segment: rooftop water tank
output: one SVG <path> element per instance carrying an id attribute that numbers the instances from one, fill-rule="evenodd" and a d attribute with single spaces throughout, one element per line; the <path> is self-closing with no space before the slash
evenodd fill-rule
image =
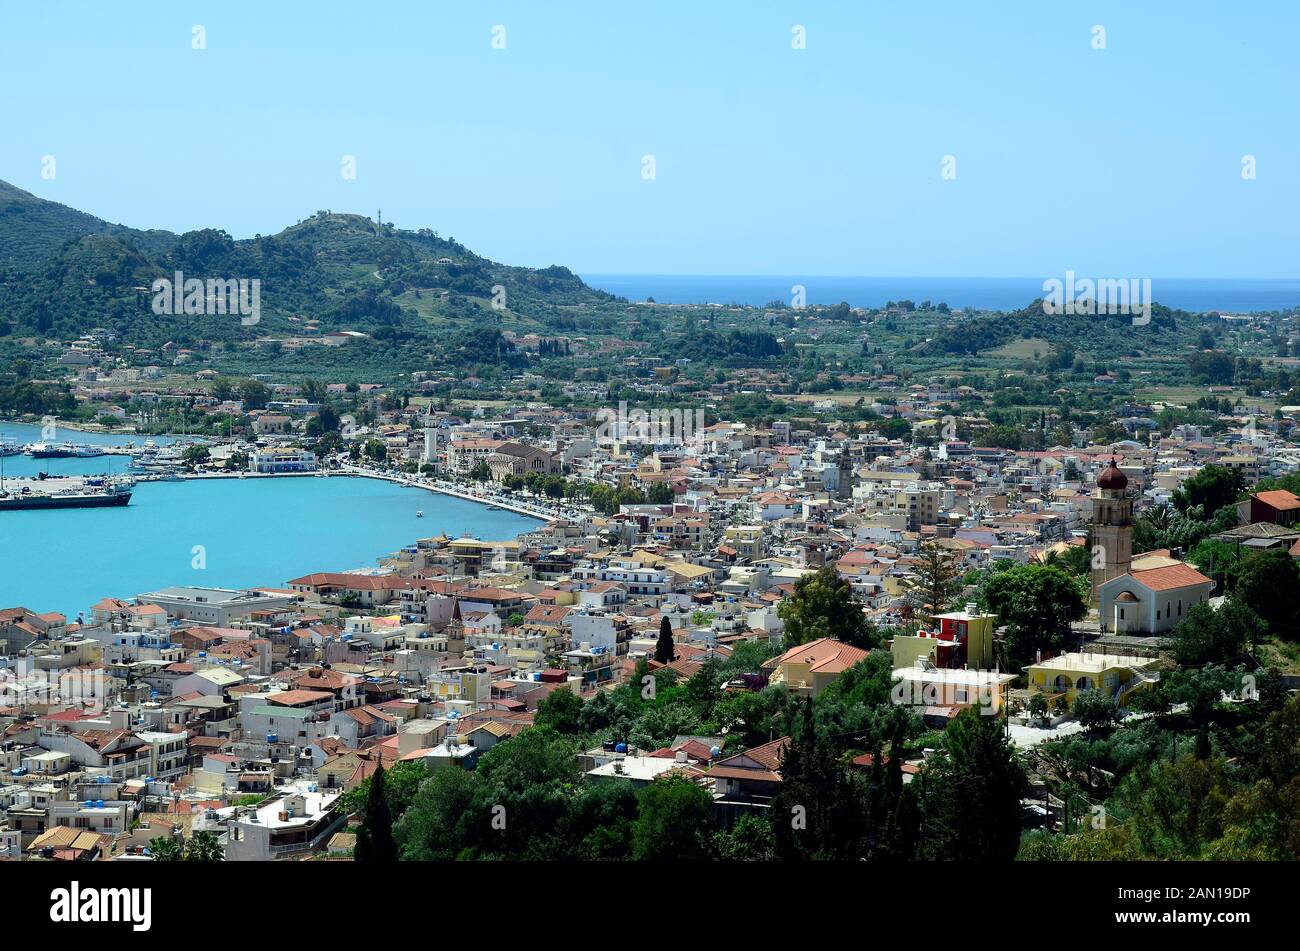
<path id="1" fill-rule="evenodd" d="M 626 742 L 618 742 L 615 747 L 615 753 L 626 753 L 628 748 Z"/>
<path id="2" fill-rule="evenodd" d="M 278 733 L 268 732 L 266 736 L 266 742 L 270 743 L 274 743 L 278 742 Z"/>

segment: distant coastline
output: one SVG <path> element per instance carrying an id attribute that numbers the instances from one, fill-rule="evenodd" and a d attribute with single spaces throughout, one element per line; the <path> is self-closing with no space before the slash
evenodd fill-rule
<path id="1" fill-rule="evenodd" d="M 653 300 L 661 304 L 735 304 L 760 307 L 778 300 L 790 305 L 794 285 L 804 287 L 808 305 L 832 305 L 845 301 L 855 307 L 881 307 L 893 300 L 944 302 L 954 309 L 1017 311 L 1043 296 L 1044 277 L 977 278 L 955 277 L 874 277 L 791 275 L 758 276 L 732 275 L 587 274 L 580 275 L 589 286 L 635 301 Z M 1300 307 L 1300 278 L 1259 279 L 1151 278 L 1155 303 L 1198 313 L 1214 311 L 1233 313 L 1266 312 Z"/>

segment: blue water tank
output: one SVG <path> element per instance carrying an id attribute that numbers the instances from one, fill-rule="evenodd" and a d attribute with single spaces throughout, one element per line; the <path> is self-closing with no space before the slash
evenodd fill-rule
<path id="1" fill-rule="evenodd" d="M 105 801 L 101 799 L 95 801 L 95 808 L 103 808 Z"/>
<path id="2" fill-rule="evenodd" d="M 266 741 L 269 743 L 274 743 L 278 742 L 278 733 L 268 732 L 266 736 Z"/>
<path id="3" fill-rule="evenodd" d="M 626 753 L 628 748 L 626 742 L 618 742 L 615 747 L 615 753 Z"/>

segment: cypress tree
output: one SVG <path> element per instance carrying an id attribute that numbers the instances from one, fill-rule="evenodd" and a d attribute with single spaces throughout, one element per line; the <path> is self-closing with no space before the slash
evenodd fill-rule
<path id="1" fill-rule="evenodd" d="M 661 664 L 667 664 L 676 658 L 672 627 L 668 617 L 664 616 L 661 620 L 660 631 L 654 654 L 655 661 Z"/>
<path id="2" fill-rule="evenodd" d="M 356 861 L 389 863 L 397 861 L 397 849 L 392 832 L 392 815 L 386 795 L 385 771 L 380 764 L 371 779 L 354 855 Z"/>

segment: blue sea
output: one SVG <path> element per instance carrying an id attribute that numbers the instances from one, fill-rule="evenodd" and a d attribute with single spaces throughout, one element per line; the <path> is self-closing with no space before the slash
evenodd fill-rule
<path id="1" fill-rule="evenodd" d="M 139 483 L 130 504 L 121 508 L 0 512 L 0 607 L 23 606 L 37 612 L 60 611 L 72 619 L 105 596 L 125 598 L 167 586 L 191 584 L 236 588 L 254 585 L 283 586 L 289 579 L 315 571 L 336 571 L 375 566 L 378 558 L 431 535 L 469 533 L 487 540 L 507 540 L 539 524 L 535 519 L 415 488 L 364 478 L 268 478 Z M 4 475 L 30 475 L 45 467 L 51 474 L 121 472 L 129 461 L 126 457 L 37 461 L 25 456 L 4 457 Z M 39 428 L 0 423 L 0 435 L 25 444 L 40 440 Z M 62 430 L 57 439 L 82 443 L 119 444 L 138 437 L 110 437 Z M 203 546 L 207 568 L 194 569 L 194 546 Z"/>
<path id="2" fill-rule="evenodd" d="M 794 284 L 806 288 L 806 304 L 831 305 L 844 301 L 855 307 L 879 307 L 890 301 L 906 300 L 944 302 L 954 309 L 1019 310 L 1042 296 L 1045 277 L 999 278 L 910 277 L 751 276 L 587 274 L 581 278 L 591 286 L 636 302 L 653 298 L 657 303 L 685 304 L 736 304 L 761 306 L 778 300 L 790 304 Z M 1238 313 L 1281 310 L 1300 306 L 1300 279 L 1151 279 L 1152 297 L 1156 303 L 1195 312 L 1218 311 Z M 1082 275 L 1078 277 L 1108 277 L 1113 275 Z M 1048 275 L 1064 281 L 1063 275 Z"/>

